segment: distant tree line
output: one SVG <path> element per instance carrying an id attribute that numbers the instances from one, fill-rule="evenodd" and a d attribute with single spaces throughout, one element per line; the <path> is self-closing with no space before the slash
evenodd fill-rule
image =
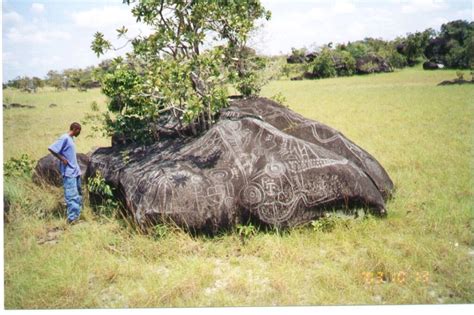
<path id="1" fill-rule="evenodd" d="M 398 37 L 391 41 L 371 38 L 340 44 L 329 43 L 314 51 L 309 51 L 304 48 L 299 49 L 293 48 L 291 53 L 287 58 L 287 63 L 278 72 L 287 77 L 295 71 L 303 74 L 293 79 L 314 78 L 324 78 L 381 72 L 388 72 L 424 62 L 424 69 L 434 69 L 441 67 L 460 69 L 474 69 L 474 23 L 463 20 L 457 20 L 443 24 L 438 32 L 430 28 L 421 32 L 409 33 L 405 36 Z M 128 53 L 126 59 L 105 60 L 96 66 L 91 66 L 84 69 L 68 69 L 61 71 L 50 70 L 44 78 L 23 76 L 11 80 L 3 84 L 3 88 L 11 87 L 23 90 L 31 93 L 42 87 L 49 86 L 61 90 L 75 88 L 84 91 L 91 88 L 101 87 L 101 80 L 105 75 L 114 73 L 118 64 L 136 70 L 140 76 L 144 76 L 144 66 L 139 63 L 137 57 Z M 254 60 L 254 64 L 259 65 L 264 63 L 271 64 L 273 59 L 263 56 L 257 56 L 253 50 L 241 50 L 246 54 L 251 54 L 252 58 L 245 57 L 240 60 Z M 242 80 L 240 88 L 244 91 L 248 90 L 247 86 L 255 86 L 255 80 L 261 81 L 261 77 L 249 76 L 246 80 Z M 261 71 L 273 72 L 268 66 L 259 66 Z M 271 74 L 272 79 L 276 76 Z"/>
<path id="2" fill-rule="evenodd" d="M 442 25 L 439 33 L 430 28 L 421 32 L 409 33 L 404 37 L 399 37 L 391 41 L 386 41 L 381 39 L 367 38 L 363 40 L 334 45 L 330 43 L 321 47 L 316 51 L 309 52 L 305 48 L 299 49 L 293 48 L 291 54 L 287 59 L 287 64 L 304 64 L 304 74 L 296 79 L 309 78 L 324 78 L 381 72 L 389 72 L 396 68 L 411 66 L 424 62 L 424 69 L 433 69 L 443 67 L 461 69 L 474 69 L 474 23 L 461 20 L 456 20 Z M 289 66 L 283 69 L 283 73 L 290 73 Z"/>
<path id="3" fill-rule="evenodd" d="M 105 73 L 112 71 L 112 60 L 104 60 L 97 66 L 92 66 L 81 69 L 68 69 L 61 71 L 50 70 L 43 79 L 36 77 L 20 76 L 3 84 L 3 88 L 9 87 L 32 93 L 36 92 L 37 89 L 47 86 L 56 88 L 58 90 L 66 90 L 70 88 L 74 88 L 83 91 L 93 88 L 99 88 L 101 85 L 100 80 Z"/>

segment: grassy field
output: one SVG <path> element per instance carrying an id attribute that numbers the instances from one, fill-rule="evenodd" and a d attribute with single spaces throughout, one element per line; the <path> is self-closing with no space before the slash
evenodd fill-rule
<path id="1" fill-rule="evenodd" d="M 5 177 L 4 192 L 12 202 L 9 220 L 4 226 L 5 304 L 6 309 L 57 308 L 238 306 L 470 303 L 474 302 L 472 225 L 473 221 L 474 86 L 436 86 L 440 81 L 455 78 L 455 70 L 429 72 L 414 68 L 393 73 L 312 81 L 273 81 L 262 90 L 264 97 L 282 93 L 290 109 L 336 128 L 376 157 L 386 169 L 396 185 L 395 197 L 387 205 L 389 216 L 383 220 L 368 217 L 346 221 L 338 219 L 332 231 L 314 230 L 310 224 L 286 232 L 270 231 L 257 233 L 242 244 L 235 230 L 212 238 L 201 236 L 194 237 L 172 228 L 161 238 L 139 234 L 124 226 L 122 221 L 94 215 L 87 203 L 83 212 L 84 223 L 69 227 L 65 225 L 61 188 L 39 188 L 26 178 Z M 35 160 L 45 155 L 47 146 L 66 130 L 70 122 L 81 119 L 94 99 L 103 110 L 105 99 L 97 90 L 86 92 L 69 91 L 65 92 L 42 91 L 34 95 L 4 90 L 4 101 L 36 105 L 36 109 L 11 109 L 3 111 L 4 133 L 4 160 L 27 153 Z M 87 137 L 86 127 L 77 141 L 79 152 L 88 152 L 92 146 L 108 145 L 109 139 Z M 57 107 L 49 108 L 49 103 L 57 103 Z"/>

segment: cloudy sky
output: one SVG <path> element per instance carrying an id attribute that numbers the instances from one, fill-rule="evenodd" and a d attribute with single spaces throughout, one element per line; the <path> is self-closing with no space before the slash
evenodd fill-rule
<path id="1" fill-rule="evenodd" d="M 264 24 L 253 40 L 253 45 L 260 53 L 271 54 L 288 53 L 292 47 L 305 47 L 309 48 L 329 42 L 344 42 L 371 37 L 391 39 L 409 32 L 421 31 L 429 27 L 439 30 L 440 24 L 456 19 L 473 20 L 473 0 L 272 0 L 262 0 L 265 7 L 273 12 L 271 21 Z M 127 5 L 122 4 L 122 0 L 2 0 L 2 46 L 3 82 L 21 75 L 44 77 L 49 70 L 60 70 L 94 65 L 101 61 L 90 51 L 90 45 L 94 31 L 102 31 L 110 40 L 115 38 L 115 29 L 123 25 L 128 26 L 130 35 L 150 32 L 146 25 L 138 25 L 133 18 Z M 123 54 L 124 51 L 111 53 L 107 57 Z"/>

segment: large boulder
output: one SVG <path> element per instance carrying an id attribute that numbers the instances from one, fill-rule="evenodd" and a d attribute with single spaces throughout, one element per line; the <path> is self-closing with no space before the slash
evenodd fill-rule
<path id="1" fill-rule="evenodd" d="M 87 172 L 87 177 L 100 173 L 140 226 L 144 227 L 169 220 L 191 231 L 204 231 L 212 233 L 250 219 L 269 225 L 284 228 L 307 222 L 320 216 L 327 207 L 366 206 L 374 213 L 382 215 L 386 213 L 384 202 L 394 187 L 385 171 L 373 157 L 332 128 L 305 118 L 270 100 L 261 98 L 231 100 L 231 106 L 222 112 L 219 121 L 209 130 L 199 138 L 167 139 L 148 146 L 129 144 L 98 149 L 92 154 Z"/>
<path id="2" fill-rule="evenodd" d="M 309 63 L 314 61 L 319 54 L 320 53 L 314 52 L 310 52 L 305 55 L 305 61 Z"/>
<path id="3" fill-rule="evenodd" d="M 367 174 L 378 188 L 386 201 L 393 189 L 393 183 L 384 169 L 377 160 L 338 131 L 322 123 L 306 118 L 275 102 L 265 98 L 247 98 L 249 99 L 234 100 L 228 108 L 223 111 L 223 115 L 235 113 L 242 115 L 248 114 L 260 116 L 266 122 L 289 135 L 322 147 L 339 155 L 353 162 Z"/>
<path id="4" fill-rule="evenodd" d="M 306 60 L 304 55 L 291 55 L 286 58 L 288 64 L 295 64 L 304 63 Z"/>
<path id="5" fill-rule="evenodd" d="M 369 54 L 356 59 L 356 73 L 361 74 L 365 74 L 385 72 L 392 72 L 393 70 L 389 62 L 382 57 L 374 54 Z"/>
<path id="6" fill-rule="evenodd" d="M 59 187 L 63 184 L 62 178 L 59 169 L 59 165 L 60 161 L 50 153 L 38 160 L 32 177 L 34 182 L 39 185 L 48 184 Z M 77 153 L 76 157 L 79 165 L 81 169 L 81 177 L 82 181 L 85 181 L 85 177 L 89 160 L 89 154 Z"/>
<path id="7" fill-rule="evenodd" d="M 439 69 L 439 67 L 437 63 L 430 61 L 425 61 L 423 64 L 423 69 L 426 70 L 434 70 Z"/>

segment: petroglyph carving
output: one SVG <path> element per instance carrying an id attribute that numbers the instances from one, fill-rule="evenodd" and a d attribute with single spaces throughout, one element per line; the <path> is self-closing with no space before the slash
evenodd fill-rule
<path id="1" fill-rule="evenodd" d="M 117 195 L 124 203 L 139 225 L 144 226 L 169 219 L 190 230 L 203 230 L 212 232 L 252 218 L 265 224 L 287 227 L 307 222 L 321 215 L 322 208 L 329 205 L 350 206 L 354 204 L 361 204 L 380 214 L 384 213 L 385 202 L 393 188 L 393 184 L 385 171 L 373 157 L 332 128 L 305 118 L 276 103 L 263 98 L 233 100 L 230 107 L 222 112 L 219 121 L 206 133 L 195 139 L 168 139 L 143 148 L 131 144 L 126 146 L 101 148 L 92 154 L 87 173 L 89 177 L 99 170 L 110 185 L 116 189 Z M 128 160 L 124 161 L 121 153 L 124 149 L 130 151 Z"/>

